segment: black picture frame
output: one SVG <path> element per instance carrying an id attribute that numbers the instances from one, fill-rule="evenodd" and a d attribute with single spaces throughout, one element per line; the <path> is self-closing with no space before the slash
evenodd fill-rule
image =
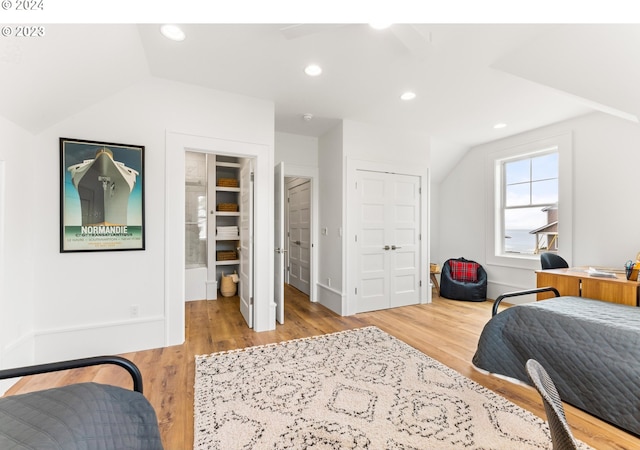
<path id="1" fill-rule="evenodd" d="M 144 157 L 145 147 L 140 145 L 131 145 L 60 137 L 60 252 L 83 252 L 141 250 L 145 249 L 145 226 Z"/>

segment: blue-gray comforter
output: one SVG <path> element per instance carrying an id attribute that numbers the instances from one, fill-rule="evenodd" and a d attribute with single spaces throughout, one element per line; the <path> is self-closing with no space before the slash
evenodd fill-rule
<path id="1" fill-rule="evenodd" d="M 477 367 L 493 373 L 505 375 L 529 383 L 525 368 L 526 361 L 531 358 L 538 360 L 547 370 L 553 379 L 563 400 L 604 420 L 636 434 L 640 434 L 640 308 L 574 297 L 560 297 L 543 301 L 510 307 L 493 317 L 486 325 L 480 337 L 477 350 L 473 358 L 473 364 Z"/>
<path id="2" fill-rule="evenodd" d="M 7 397 L 0 399 L 0 449 L 5 450 L 61 449 L 68 450 L 162 450 L 155 411 L 141 393 L 113 386 L 94 383 L 80 383 L 67 386 Z"/>

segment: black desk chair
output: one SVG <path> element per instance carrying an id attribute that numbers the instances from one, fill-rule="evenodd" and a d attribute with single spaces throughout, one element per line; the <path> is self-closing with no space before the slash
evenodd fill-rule
<path id="1" fill-rule="evenodd" d="M 567 262 L 560 256 L 554 253 L 546 252 L 541 253 L 540 257 L 542 269 L 549 269 L 568 268 L 569 266 Z"/>

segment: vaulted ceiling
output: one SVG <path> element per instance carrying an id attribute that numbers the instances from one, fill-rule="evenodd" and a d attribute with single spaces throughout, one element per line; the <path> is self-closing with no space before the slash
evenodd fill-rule
<path id="1" fill-rule="evenodd" d="M 375 30 L 364 24 L 221 24 L 183 24 L 186 40 L 179 42 L 170 41 L 160 34 L 158 25 L 100 25 L 48 25 L 45 39 L 4 38 L 0 43 L 0 114 L 34 134 L 149 75 L 274 101 L 277 131 L 320 137 L 342 119 L 351 119 L 409 132 L 426 133 L 434 138 L 433 162 L 443 174 L 468 147 L 598 110 L 635 122 L 640 115 L 640 58 L 636 57 L 640 43 L 640 25 L 492 25 L 396 24 L 385 30 Z M 308 63 L 318 63 L 323 69 L 321 76 L 309 77 L 302 71 Z M 399 96 L 406 91 L 415 91 L 416 99 L 402 102 Z M 309 122 L 301 118 L 306 112 L 314 116 Z M 497 122 L 506 123 L 506 128 L 493 129 Z"/>

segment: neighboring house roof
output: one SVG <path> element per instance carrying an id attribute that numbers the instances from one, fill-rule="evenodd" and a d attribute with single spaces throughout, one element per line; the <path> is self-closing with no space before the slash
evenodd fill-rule
<path id="1" fill-rule="evenodd" d="M 534 230 L 532 230 L 528 233 L 533 234 L 543 233 L 552 234 L 557 234 L 557 231 L 553 230 L 550 230 L 554 227 L 558 225 L 558 221 L 554 221 L 541 227 Z"/>

